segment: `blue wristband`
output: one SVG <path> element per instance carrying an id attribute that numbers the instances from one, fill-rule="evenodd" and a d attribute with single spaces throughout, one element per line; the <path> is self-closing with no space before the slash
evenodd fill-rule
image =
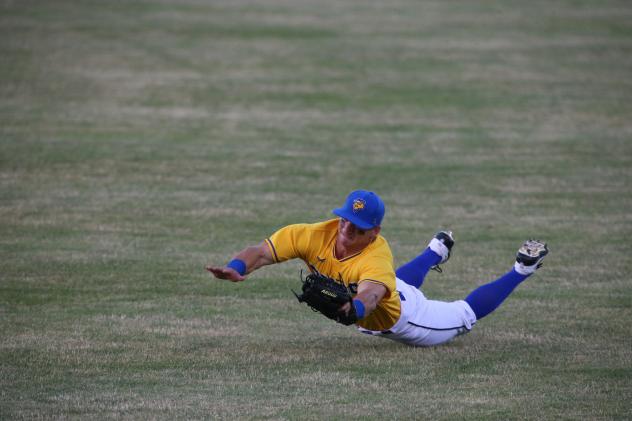
<path id="1" fill-rule="evenodd" d="M 352 302 L 355 308 L 356 312 L 357 318 L 360 319 L 364 318 L 365 314 L 365 307 L 363 303 L 358 299 L 354 299 Z"/>
<path id="2" fill-rule="evenodd" d="M 232 259 L 226 266 L 226 267 L 234 269 L 236 271 L 242 276 L 246 273 L 246 269 L 247 269 L 246 265 L 244 261 L 240 259 Z"/>

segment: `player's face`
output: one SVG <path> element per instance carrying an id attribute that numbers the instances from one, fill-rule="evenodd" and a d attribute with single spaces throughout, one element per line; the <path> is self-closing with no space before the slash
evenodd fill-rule
<path id="1" fill-rule="evenodd" d="M 369 245 L 375 238 L 380 227 L 378 227 L 368 230 L 364 230 L 359 228 L 348 220 L 341 218 L 339 224 L 339 230 L 338 237 L 340 244 L 346 248 L 350 248 L 360 250 Z"/>

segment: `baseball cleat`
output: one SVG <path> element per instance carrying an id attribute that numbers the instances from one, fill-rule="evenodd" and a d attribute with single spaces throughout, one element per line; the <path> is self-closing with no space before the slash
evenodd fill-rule
<path id="1" fill-rule="evenodd" d="M 455 242 L 453 236 L 452 231 L 439 231 L 430 243 L 429 246 L 433 251 L 442 257 L 441 261 L 436 265 L 430 268 L 442 274 L 442 270 L 439 266 L 449 260 L 451 254 L 451 250 Z"/>
<path id="2" fill-rule="evenodd" d="M 549 251 L 546 243 L 534 239 L 530 239 L 523 244 L 518 251 L 516 257 L 515 269 L 520 273 L 527 275 L 533 273 L 543 265 L 542 261 Z"/>

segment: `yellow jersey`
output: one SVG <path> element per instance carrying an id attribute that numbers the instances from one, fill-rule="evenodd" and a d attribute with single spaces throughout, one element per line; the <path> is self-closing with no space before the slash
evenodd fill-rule
<path id="1" fill-rule="evenodd" d="M 373 282 L 383 285 L 387 290 L 385 297 L 379 302 L 375 310 L 363 319 L 359 320 L 357 324 L 366 329 L 377 331 L 388 330 L 398 321 L 401 311 L 401 305 L 396 285 L 393 257 L 387 241 L 380 235 L 368 246 L 357 254 L 338 260 L 335 255 L 335 244 L 338 231 L 339 218 L 312 224 L 295 224 L 284 227 L 265 240 L 276 263 L 295 258 L 301 258 L 305 263 L 314 267 L 321 273 L 338 280 L 342 280 L 350 289 L 353 294 L 357 293 L 357 286 L 363 282 Z"/>

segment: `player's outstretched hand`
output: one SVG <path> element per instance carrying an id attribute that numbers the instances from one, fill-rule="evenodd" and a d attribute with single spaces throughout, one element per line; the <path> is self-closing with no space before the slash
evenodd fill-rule
<path id="1" fill-rule="evenodd" d="M 246 280 L 245 276 L 240 275 L 237 271 L 231 268 L 226 267 L 222 267 L 206 266 L 206 270 L 212 273 L 216 278 L 221 279 L 228 280 L 232 282 L 238 282 Z"/>

